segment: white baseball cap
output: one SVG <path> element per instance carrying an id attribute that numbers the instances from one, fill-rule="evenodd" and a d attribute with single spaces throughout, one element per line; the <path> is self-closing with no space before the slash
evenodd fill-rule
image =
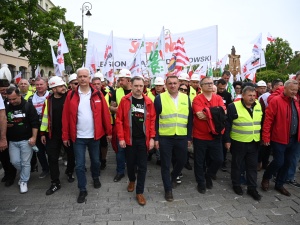
<path id="1" fill-rule="evenodd" d="M 154 84 L 155 85 L 164 85 L 164 79 L 161 77 L 156 77 Z"/>
<path id="2" fill-rule="evenodd" d="M 68 81 L 69 83 L 72 82 L 72 81 L 77 79 L 77 75 L 78 74 L 74 73 L 70 75 Z"/>

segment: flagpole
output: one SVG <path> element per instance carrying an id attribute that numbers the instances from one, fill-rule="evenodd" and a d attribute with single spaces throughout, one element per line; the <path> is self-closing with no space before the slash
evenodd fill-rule
<path id="1" fill-rule="evenodd" d="M 112 61 L 113 65 L 112 64 L 113 68 L 113 73 L 114 79 L 113 79 L 115 82 L 115 74 L 114 61 L 114 42 L 113 33 L 113 29 L 112 31 L 112 44 L 113 54 L 112 59 L 113 57 Z M 112 85 L 114 85 L 113 83 Z"/>
<path id="2" fill-rule="evenodd" d="M 69 55 L 73 69 L 74 73 L 76 71 L 75 68 L 72 58 L 71 53 L 71 49 L 69 49 Z"/>

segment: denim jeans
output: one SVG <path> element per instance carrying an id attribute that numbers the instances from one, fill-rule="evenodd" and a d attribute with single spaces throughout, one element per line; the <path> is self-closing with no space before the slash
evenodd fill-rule
<path id="1" fill-rule="evenodd" d="M 20 180 L 21 182 L 25 182 L 27 183 L 30 177 L 31 164 L 30 163 L 33 151 L 31 146 L 29 145 L 28 140 L 25 140 L 16 142 L 10 141 L 9 144 L 9 153 L 11 162 L 15 168 L 19 171 L 20 171 Z"/>
<path id="2" fill-rule="evenodd" d="M 117 169 L 116 167 L 117 174 L 121 175 L 125 173 L 125 149 L 120 147 L 119 142 L 119 141 L 117 138 L 118 152 L 117 151 L 116 155 Z"/>
<path id="3" fill-rule="evenodd" d="M 211 177 L 215 175 L 220 167 L 221 167 L 223 160 L 223 150 L 222 146 L 221 139 L 209 140 L 202 140 L 195 138 L 193 138 L 194 154 L 194 172 L 196 180 L 199 186 L 200 186 L 204 187 L 206 182 L 205 181 L 205 176 L 207 176 Z M 206 172 L 204 169 L 206 165 Z M 209 160 L 206 159 L 208 158 Z"/>
<path id="4" fill-rule="evenodd" d="M 271 144 L 273 152 L 273 159 L 271 163 L 269 165 L 264 173 L 263 178 L 268 180 L 272 178 L 272 175 L 277 173 L 275 186 L 278 188 L 281 188 L 287 180 L 288 172 L 290 166 L 296 153 L 299 149 L 299 144 L 297 140 L 297 136 L 296 135 L 291 137 L 288 144 L 281 144 L 277 142 L 272 141 Z"/>
<path id="5" fill-rule="evenodd" d="M 288 169 L 288 174 L 287 179 L 288 181 L 292 181 L 295 180 L 295 175 L 297 168 L 298 163 L 300 158 L 300 144 L 298 148 L 298 149 L 295 153 L 294 157 L 292 157 L 292 159 L 289 170 Z"/>
<path id="6" fill-rule="evenodd" d="M 93 179 L 98 179 L 100 175 L 100 169 L 99 150 L 100 140 L 95 140 L 92 138 L 76 138 L 75 142 L 73 143 L 73 147 L 75 156 L 76 164 L 75 169 L 77 177 L 78 183 L 78 187 L 80 191 L 86 191 L 86 186 L 87 182 L 85 172 L 85 158 L 86 148 L 88 148 L 89 155 L 91 163 L 91 174 Z"/>
<path id="7" fill-rule="evenodd" d="M 161 161 L 161 174 L 164 186 L 164 190 L 167 191 L 171 191 L 172 189 L 172 181 L 175 181 L 177 176 L 180 174 L 186 162 L 187 154 L 187 147 L 188 143 L 187 141 L 187 137 L 178 137 L 174 136 L 168 137 L 164 137 L 160 136 L 159 139 L 159 146 Z M 170 166 L 172 158 L 172 152 L 174 155 L 176 160 L 175 163 L 173 170 L 171 173 L 171 178 L 170 175 Z"/>
<path id="8" fill-rule="evenodd" d="M 146 177 L 147 167 L 147 150 L 145 138 L 141 138 L 143 139 L 133 139 L 132 142 L 132 146 L 126 146 L 126 151 L 125 149 L 126 154 L 127 168 L 128 177 L 130 182 L 134 182 L 136 181 L 136 177 L 135 172 L 136 166 L 138 167 L 137 176 L 136 194 L 143 194 L 144 192 L 144 186 Z"/>

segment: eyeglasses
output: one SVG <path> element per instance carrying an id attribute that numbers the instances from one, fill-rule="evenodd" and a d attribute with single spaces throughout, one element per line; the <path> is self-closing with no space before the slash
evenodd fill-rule
<path id="1" fill-rule="evenodd" d="M 203 83 L 203 85 L 213 85 L 215 83 L 212 82 L 208 82 L 210 83 Z"/>
<path id="2" fill-rule="evenodd" d="M 179 91 L 186 92 L 188 91 L 188 89 L 180 88 L 179 87 Z"/>
<path id="3" fill-rule="evenodd" d="M 75 85 L 78 85 L 78 82 L 74 83 L 71 84 Z"/>

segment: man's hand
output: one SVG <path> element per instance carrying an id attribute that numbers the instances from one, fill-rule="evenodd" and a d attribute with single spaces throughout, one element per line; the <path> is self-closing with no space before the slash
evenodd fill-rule
<path id="1" fill-rule="evenodd" d="M 110 136 L 106 136 L 107 142 L 111 142 L 112 138 L 111 134 Z"/>
<path id="2" fill-rule="evenodd" d="M 154 145 L 156 149 L 159 149 L 159 141 L 155 141 L 155 144 Z"/>
<path id="3" fill-rule="evenodd" d="M 201 111 L 197 112 L 196 113 L 196 117 L 197 115 L 198 119 L 202 120 L 206 120 L 207 118 L 205 114 Z"/>
<path id="4" fill-rule="evenodd" d="M 70 145 L 70 141 L 68 139 L 67 141 L 63 141 L 63 144 L 67 147 L 71 146 Z"/>
<path id="5" fill-rule="evenodd" d="M 228 152 L 230 150 L 231 144 L 232 143 L 225 143 L 225 147 L 227 150 Z"/>
<path id="6" fill-rule="evenodd" d="M 262 143 L 266 146 L 269 146 L 270 144 L 270 142 L 264 142 Z"/>
<path id="7" fill-rule="evenodd" d="M 0 152 L 1 152 L 8 148 L 8 145 L 6 137 L 2 138 L 0 140 Z"/>
<path id="8" fill-rule="evenodd" d="M 188 147 L 191 147 L 192 145 L 192 141 L 188 141 Z"/>
<path id="9" fill-rule="evenodd" d="M 120 140 L 122 141 L 119 141 L 119 144 L 121 148 L 126 148 L 126 144 L 124 140 Z"/>
<path id="10" fill-rule="evenodd" d="M 150 138 L 149 147 L 150 150 L 153 149 L 154 145 L 154 139 L 152 138 Z"/>
<path id="11" fill-rule="evenodd" d="M 46 138 L 43 134 L 43 136 L 41 136 L 41 140 L 42 144 L 46 145 Z"/>
<path id="12" fill-rule="evenodd" d="M 28 141 L 29 145 L 32 146 L 36 145 L 36 137 L 32 136 Z"/>

